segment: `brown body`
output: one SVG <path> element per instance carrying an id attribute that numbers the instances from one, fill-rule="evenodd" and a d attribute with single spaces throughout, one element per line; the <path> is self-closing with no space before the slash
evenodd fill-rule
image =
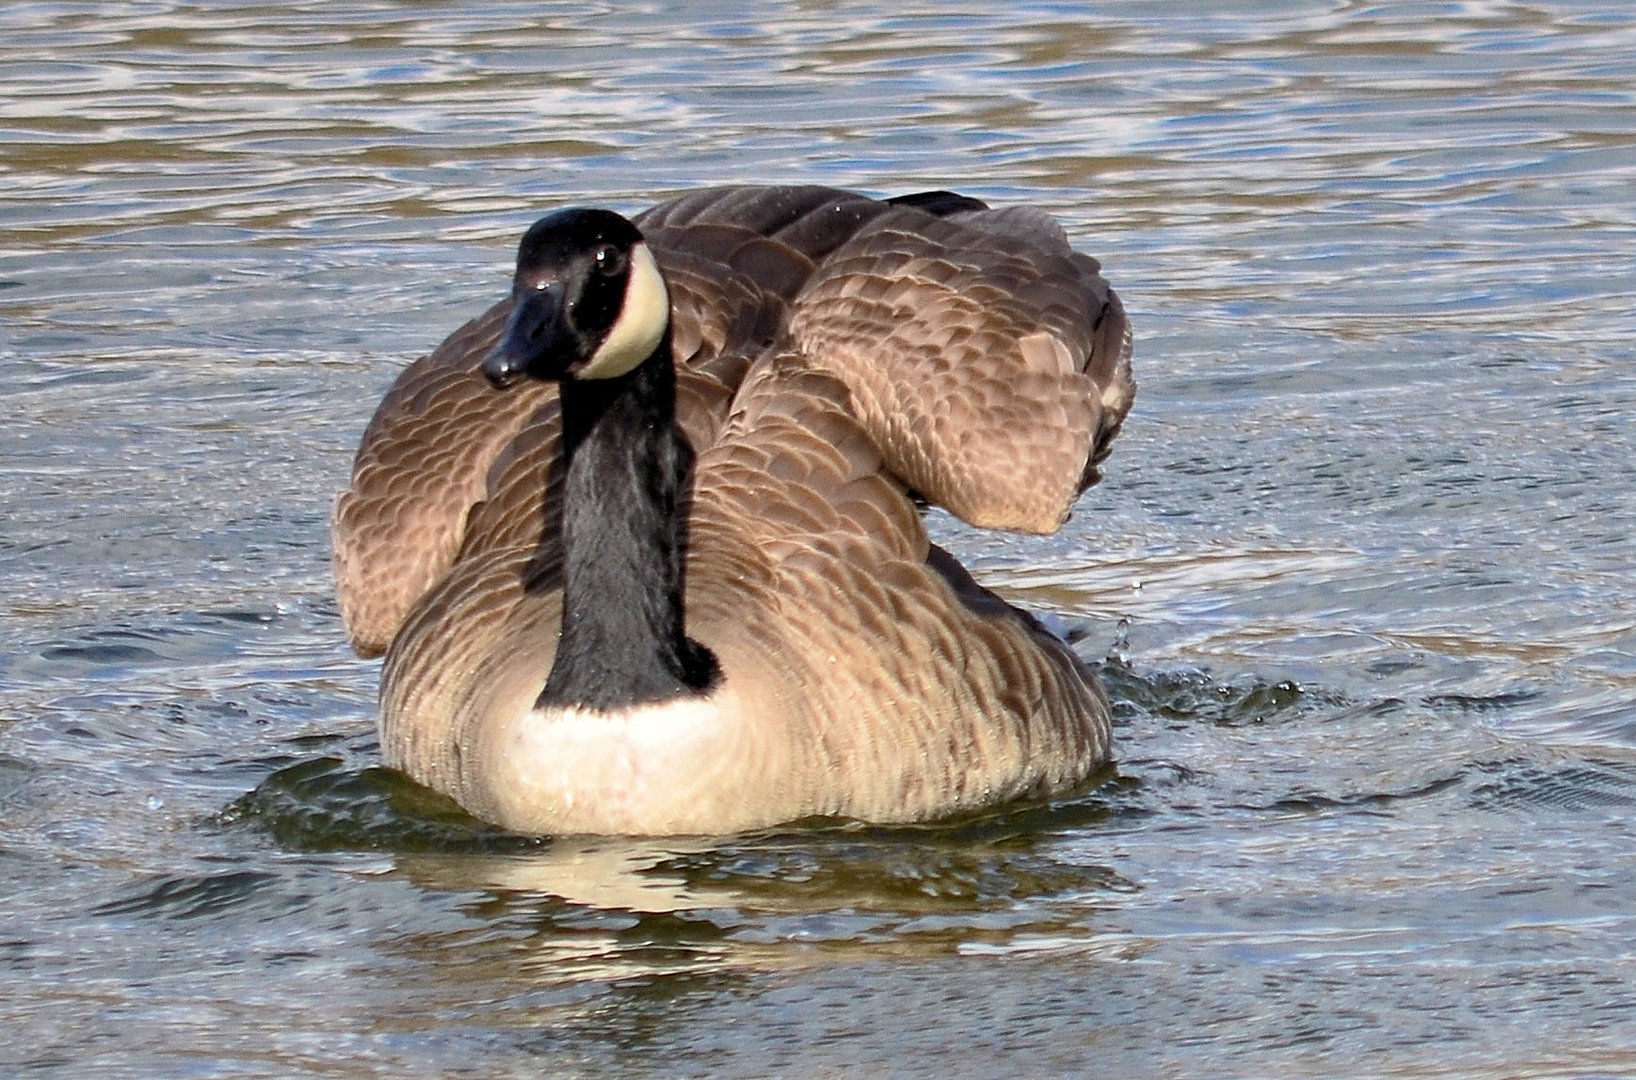
<path id="1" fill-rule="evenodd" d="M 911 492 L 977 525 L 1054 532 L 1095 472 L 1132 401 L 1128 332 L 1121 307 L 1091 259 L 1071 252 L 1057 227 L 1036 210 L 983 211 L 965 199 L 903 207 L 817 187 L 701 191 L 635 218 L 670 286 L 679 424 L 697 454 L 686 529 L 686 633 L 715 654 L 722 676 L 708 696 L 642 705 L 616 715 L 535 707 L 553 661 L 561 618 L 557 390 L 537 381 L 498 391 L 477 370 L 507 317 L 503 302 L 401 375 L 370 424 L 335 516 L 336 567 L 343 617 L 360 653 L 388 652 L 381 693 L 383 751 L 389 764 L 454 797 L 475 814 L 523 832 L 720 833 L 824 813 L 875 821 L 919 821 L 1027 795 L 1067 791 L 1108 758 L 1108 707 L 1093 678 L 1065 646 L 975 583 L 925 536 Z"/>

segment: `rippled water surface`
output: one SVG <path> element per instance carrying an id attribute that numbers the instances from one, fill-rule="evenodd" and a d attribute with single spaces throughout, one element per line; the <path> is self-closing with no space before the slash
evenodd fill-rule
<path id="1" fill-rule="evenodd" d="M 1636 15 L 1626 3 L 942 4 L 885 15 L 878 4 L 592 6 L 335 3 L 244 6 L 150 2 L 0 6 L 0 496 L 0 1073 L 71 1076 L 1334 1076 L 1636 1076 L 1636 233 Z M 1117 701 L 1119 767 L 1081 799 L 932 828 L 876 831 L 832 825 L 693 843 L 534 843 L 491 833 L 374 767 L 374 666 L 346 651 L 328 581 L 327 510 L 375 399 L 400 366 L 504 291 L 513 239 L 542 208 L 589 199 L 626 209 L 707 182 L 804 179 L 888 193 L 938 185 L 1047 206 L 1106 267 L 1134 316 L 1142 394 L 1105 473 L 1060 537 L 1019 540 L 938 524 L 939 535 L 1013 599 L 1063 617 Z"/>

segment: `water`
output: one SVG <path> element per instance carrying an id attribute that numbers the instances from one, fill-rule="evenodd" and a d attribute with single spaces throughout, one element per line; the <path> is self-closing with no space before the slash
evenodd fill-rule
<path id="1" fill-rule="evenodd" d="M 12 418 L 0 431 L 0 1072 L 33 1076 L 888 1075 L 919 1076 L 1636 1076 L 1636 455 L 1628 419 L 1636 402 L 1636 17 L 1621 3 L 939 5 L 890 15 L 863 4 L 610 11 L 594 5 L 181 5 L 159 1 L 0 7 L 0 389 Z M 1012 598 L 1060 617 L 1103 671 L 1118 708 L 1118 770 L 1080 799 L 924 829 L 797 828 L 706 843 L 538 843 L 495 835 L 374 768 L 374 666 L 346 652 L 328 582 L 326 515 L 373 402 L 400 365 L 501 293 L 515 236 L 542 208 L 586 199 L 627 209 L 706 182 L 807 179 L 888 192 L 940 185 L 1049 207 L 1106 266 L 1134 315 L 1141 396 L 1106 472 L 1060 537 L 1019 540 L 937 523 L 937 534 Z"/>

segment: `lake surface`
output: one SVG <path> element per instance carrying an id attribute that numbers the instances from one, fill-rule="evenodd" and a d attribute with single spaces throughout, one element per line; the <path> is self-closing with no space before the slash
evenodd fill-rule
<path id="1" fill-rule="evenodd" d="M 1636 1076 L 1636 13 L 1625 3 L 941 3 L 884 15 L 876 4 L 721 5 L 180 4 L 152 1 L 0 6 L 0 498 L 0 1074 L 35 1076 Z M 1048 207 L 1103 264 L 1133 313 L 1141 394 L 1099 485 L 1059 537 L 1018 539 L 936 523 L 936 534 L 1013 600 L 1063 618 L 1117 702 L 1118 771 L 1081 798 L 932 829 L 813 828 L 682 843 L 516 841 L 479 828 L 375 769 L 375 665 L 348 653 L 331 594 L 326 515 L 374 402 L 400 367 L 506 291 L 516 236 L 544 209 L 579 201 L 629 209 L 707 183 L 802 179 L 887 193 L 941 186 Z"/>

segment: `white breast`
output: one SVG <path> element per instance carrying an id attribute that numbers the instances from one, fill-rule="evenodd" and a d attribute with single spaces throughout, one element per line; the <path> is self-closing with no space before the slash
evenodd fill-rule
<path id="1" fill-rule="evenodd" d="M 735 695 L 719 690 L 706 697 L 667 701 L 606 712 L 578 707 L 532 709 L 505 726 L 488 749 L 495 754 L 488 793 L 506 826 L 524 832 L 557 834 L 590 833 L 648 834 L 732 831 L 801 815 L 800 809 L 765 807 L 766 789 L 757 783 L 755 820 L 747 819 L 746 777 L 778 772 L 784 763 L 767 759 L 768 740 L 751 738 Z"/>

